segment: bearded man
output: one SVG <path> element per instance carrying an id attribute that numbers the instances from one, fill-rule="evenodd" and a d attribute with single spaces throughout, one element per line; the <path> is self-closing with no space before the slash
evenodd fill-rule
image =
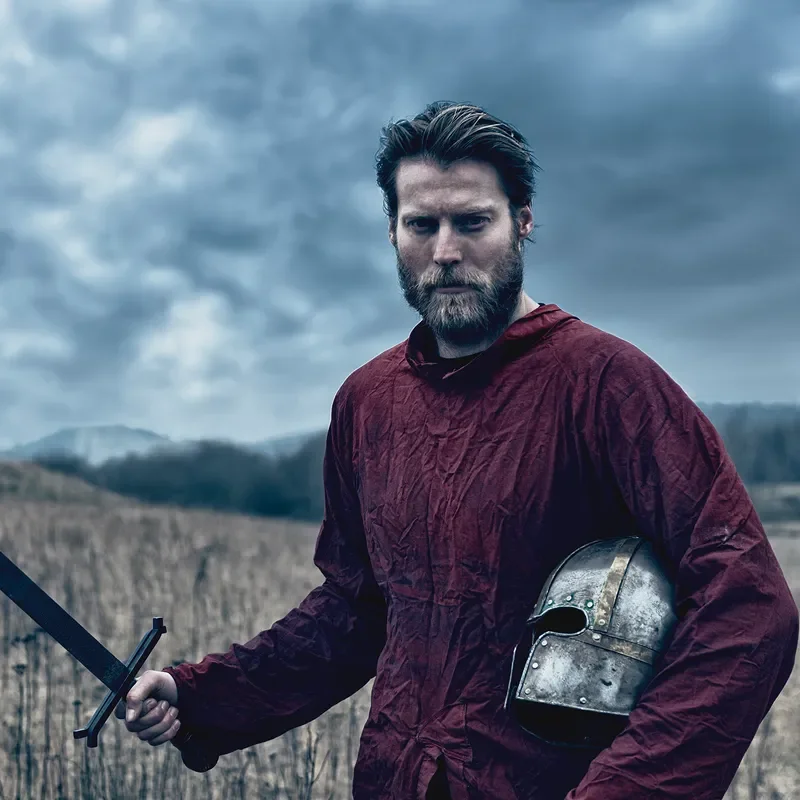
<path id="1" fill-rule="evenodd" d="M 325 579 L 296 609 L 248 642 L 200 661 L 145 673 L 128 695 L 128 728 L 153 746 L 173 739 L 182 722 L 205 735 L 221 755 L 263 742 L 314 719 L 376 678 L 355 768 L 353 798 L 367 800 L 437 797 L 561 800 L 624 800 L 659 797 L 710 800 L 722 797 L 763 717 L 791 675 L 798 638 L 798 611 L 745 488 L 715 428 L 675 382 L 642 351 L 549 303 L 537 303 L 523 291 L 523 243 L 532 235 L 535 160 L 520 132 L 476 106 L 441 102 L 384 129 L 376 166 L 404 296 L 423 318 L 407 339 L 355 371 L 335 395 L 324 463 L 325 512 L 313 560 Z M 631 535 L 643 537 L 660 552 L 674 582 L 677 623 L 667 650 L 622 732 L 601 751 L 551 745 L 521 729 L 503 707 L 512 654 L 547 576 L 561 560 L 587 542 Z"/>

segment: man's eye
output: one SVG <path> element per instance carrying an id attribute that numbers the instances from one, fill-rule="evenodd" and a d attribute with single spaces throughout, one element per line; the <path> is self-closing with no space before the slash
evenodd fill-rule
<path id="1" fill-rule="evenodd" d="M 459 227 L 470 229 L 477 229 L 490 221 L 487 217 L 472 217 L 464 218 L 458 222 Z M 424 219 L 412 219 L 406 224 L 413 229 L 420 230 L 431 230 L 435 225 L 435 221 Z"/>

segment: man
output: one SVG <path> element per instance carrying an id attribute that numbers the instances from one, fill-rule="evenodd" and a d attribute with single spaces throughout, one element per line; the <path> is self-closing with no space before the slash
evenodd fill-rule
<path id="1" fill-rule="evenodd" d="M 657 364 L 632 345 L 582 322 L 553 304 L 538 304 L 523 291 L 523 243 L 531 234 L 535 162 L 521 134 L 476 106 L 434 103 L 416 118 L 386 127 L 376 165 L 405 298 L 423 317 L 408 339 L 352 373 L 335 396 L 324 464 L 325 510 L 314 559 L 326 580 L 288 615 L 247 643 L 191 664 L 145 673 L 128 695 L 129 729 L 155 746 L 173 738 L 181 721 L 205 733 L 223 754 L 268 740 L 317 717 L 376 677 L 355 771 L 353 797 L 360 800 L 438 797 L 609 800 L 658 797 L 703 800 L 722 797 L 763 717 L 791 674 L 798 637 L 798 611 L 740 478 L 711 423 Z M 502 708 L 512 653 L 547 575 L 564 557 L 589 540 L 641 534 L 656 545 L 675 581 L 678 622 L 668 651 L 622 733 L 601 752 L 551 746 L 521 730 Z M 146 698 L 163 704 L 140 716 Z"/>

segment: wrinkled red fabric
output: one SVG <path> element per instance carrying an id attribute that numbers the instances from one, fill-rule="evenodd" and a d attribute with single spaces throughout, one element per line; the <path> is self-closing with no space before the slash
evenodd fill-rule
<path id="1" fill-rule="evenodd" d="M 473 358 L 449 362 L 438 357 L 430 330 L 420 322 L 407 340 L 354 371 L 335 396 L 324 464 L 325 513 L 314 556 L 324 580 L 295 610 L 245 644 L 168 670 L 178 683 L 180 718 L 208 734 L 223 754 L 271 739 L 316 717 L 376 677 L 355 770 L 353 796 L 357 800 L 421 799 L 441 759 L 452 798 L 533 798 L 540 800 L 721 799 L 760 723 L 792 672 L 798 639 L 798 610 L 746 490 L 713 425 L 664 370 L 637 348 L 547 303 L 516 322 L 489 349 Z M 547 745 L 518 728 L 503 708 L 511 654 L 547 576 L 562 559 L 588 541 L 635 534 L 652 540 L 675 582 L 679 621 L 669 648 L 623 732 L 602 752 Z"/>

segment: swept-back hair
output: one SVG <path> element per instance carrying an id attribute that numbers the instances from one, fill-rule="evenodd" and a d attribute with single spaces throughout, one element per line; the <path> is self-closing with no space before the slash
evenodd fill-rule
<path id="1" fill-rule="evenodd" d="M 457 162 L 469 159 L 488 163 L 495 167 L 509 202 L 509 210 L 514 220 L 521 207 L 531 204 L 535 191 L 534 173 L 540 169 L 526 140 L 513 126 L 491 115 L 479 106 L 448 101 L 436 101 L 411 120 L 403 119 L 389 124 L 382 129 L 379 149 L 376 155 L 376 170 L 377 182 L 384 195 L 384 211 L 392 222 L 396 222 L 398 206 L 396 175 L 400 161 L 405 158 L 420 158 L 431 161 L 445 168 Z"/>

